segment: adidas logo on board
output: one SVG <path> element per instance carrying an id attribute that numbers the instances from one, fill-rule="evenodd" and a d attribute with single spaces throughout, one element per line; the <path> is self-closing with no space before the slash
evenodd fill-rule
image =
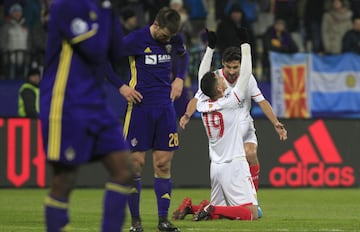
<path id="1" fill-rule="evenodd" d="M 294 149 L 286 152 L 280 156 L 278 160 L 280 165 L 272 168 L 269 174 L 269 180 L 272 186 L 277 187 L 333 187 L 350 187 L 354 185 L 355 181 L 354 167 L 343 165 L 343 160 L 334 143 L 328 130 L 327 129 L 323 120 L 318 120 L 308 127 L 309 135 L 305 134 L 298 138 L 293 144 Z"/>

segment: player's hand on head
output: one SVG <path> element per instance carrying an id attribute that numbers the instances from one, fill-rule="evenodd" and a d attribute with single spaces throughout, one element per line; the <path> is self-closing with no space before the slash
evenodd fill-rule
<path id="1" fill-rule="evenodd" d="M 237 35 L 241 42 L 241 44 L 245 43 L 249 43 L 250 41 L 250 39 L 248 31 L 245 27 L 239 27 L 241 28 L 237 29 L 236 34 L 237 32 Z"/>
<path id="2" fill-rule="evenodd" d="M 209 47 L 212 49 L 214 49 L 216 46 L 217 37 L 215 32 L 213 31 L 209 31 L 207 28 L 206 31 L 208 44 L 208 48 Z"/>
<path id="3" fill-rule="evenodd" d="M 128 102 L 136 103 L 140 103 L 141 102 L 143 97 L 140 92 L 136 91 L 135 89 L 128 86 L 129 85 L 123 84 L 119 89 L 119 91 Z"/>

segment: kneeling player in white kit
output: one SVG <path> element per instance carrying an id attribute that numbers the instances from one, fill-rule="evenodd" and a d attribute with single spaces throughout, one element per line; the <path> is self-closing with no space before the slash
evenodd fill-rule
<path id="1" fill-rule="evenodd" d="M 248 129 L 241 119 L 244 110 L 244 101 L 247 91 L 249 79 L 252 72 L 252 68 L 250 48 L 249 44 L 245 43 L 240 46 L 242 55 L 241 62 L 240 75 L 241 77 L 233 88 L 228 88 L 223 78 L 212 72 L 208 72 L 203 75 L 204 71 L 201 65 L 199 71 L 199 85 L 202 91 L 208 98 L 199 99 L 197 106 L 197 110 L 202 113 L 202 119 L 209 141 L 209 150 L 211 162 L 210 172 L 211 184 L 211 193 L 210 204 L 195 214 L 193 220 L 197 221 L 207 219 L 215 219 L 221 217 L 242 220 L 254 220 L 258 219 L 257 204 L 258 206 L 256 191 L 251 176 L 248 163 L 245 154 L 243 141 L 241 132 Z M 209 60 L 205 58 L 202 60 Z"/>

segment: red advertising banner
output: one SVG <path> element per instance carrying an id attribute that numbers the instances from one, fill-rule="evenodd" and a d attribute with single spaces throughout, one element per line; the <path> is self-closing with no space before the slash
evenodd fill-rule
<path id="1" fill-rule="evenodd" d="M 0 154 L 2 154 L 1 163 L 1 174 L 6 174 L 0 178 L 2 180 L 5 176 L 6 182 L 12 186 L 16 187 L 20 187 L 24 185 L 30 180 L 35 181 L 37 187 L 45 187 L 45 155 L 43 151 L 42 140 L 40 130 L 40 121 L 23 118 L 14 118 L 6 119 L 0 118 L 0 124 L 1 150 Z M 1 181 L 0 186 L 2 186 L 3 181 Z M 7 165 L 4 168 L 3 164 Z"/>

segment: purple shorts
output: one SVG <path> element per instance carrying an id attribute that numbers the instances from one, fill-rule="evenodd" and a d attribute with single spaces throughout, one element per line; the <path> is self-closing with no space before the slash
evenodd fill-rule
<path id="1" fill-rule="evenodd" d="M 47 155 L 47 160 L 50 162 L 60 162 L 65 164 L 74 165 L 82 164 L 94 159 L 98 159 L 105 155 L 115 151 L 119 151 L 130 150 L 124 139 L 123 134 L 122 127 L 118 119 L 111 113 L 106 110 L 102 111 L 87 111 L 86 114 L 74 115 L 70 118 L 62 118 L 62 120 L 42 120 L 42 130 L 44 141 L 45 152 Z"/>
<path id="2" fill-rule="evenodd" d="M 124 128 L 124 133 L 129 144 L 130 149 L 133 151 L 146 151 L 152 149 L 156 150 L 169 151 L 177 150 L 179 147 L 179 143 L 177 129 L 176 113 L 173 105 L 161 107 L 145 107 L 137 104 L 133 105 L 131 103 L 128 107 L 125 119 Z"/>

